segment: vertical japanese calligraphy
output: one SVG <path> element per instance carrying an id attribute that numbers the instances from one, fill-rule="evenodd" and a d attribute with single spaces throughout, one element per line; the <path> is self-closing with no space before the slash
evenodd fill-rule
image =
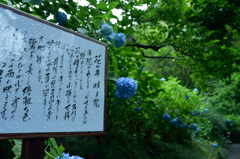
<path id="1" fill-rule="evenodd" d="M 0 98 L 2 99 L 0 103 L 0 127 L 3 128 L 1 133 L 18 133 L 41 132 L 73 132 L 96 131 L 103 131 L 104 120 L 105 96 L 105 79 L 106 75 L 105 70 L 106 46 L 65 31 L 20 15 L 0 7 L 0 92 Z"/>

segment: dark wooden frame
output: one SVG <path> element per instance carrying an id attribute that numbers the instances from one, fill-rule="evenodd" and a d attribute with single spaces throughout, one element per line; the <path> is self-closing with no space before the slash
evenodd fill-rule
<path id="1" fill-rule="evenodd" d="M 42 19 L 36 17 L 24 12 L 8 6 L 4 4 L 0 3 L 0 7 L 6 9 L 7 9 L 15 13 L 29 18 L 39 22 L 43 23 L 61 30 L 75 35 L 91 41 L 101 45 L 105 46 L 105 75 L 104 80 L 105 84 L 104 93 L 104 123 L 103 128 L 104 126 L 104 131 L 99 131 L 79 132 L 71 132 L 61 133 L 63 132 L 57 133 L 16 133 L 0 134 L 0 139 L 15 139 L 19 138 L 23 139 L 36 138 L 58 137 L 62 137 L 79 136 L 85 136 L 102 135 L 106 135 L 107 131 L 107 111 L 106 107 L 107 97 L 107 71 L 108 51 L 108 45 L 105 43 L 101 42 L 97 40 L 70 30 L 58 25 L 52 23 Z"/>

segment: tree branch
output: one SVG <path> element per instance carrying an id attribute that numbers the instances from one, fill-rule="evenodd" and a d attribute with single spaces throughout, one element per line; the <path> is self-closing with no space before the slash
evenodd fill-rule
<path id="1" fill-rule="evenodd" d="M 167 46 L 164 44 L 160 46 L 144 45 L 146 44 L 134 43 L 136 44 L 126 44 L 126 46 L 135 46 L 139 48 L 143 48 L 146 49 L 150 48 L 156 51 L 157 51 L 161 48 Z"/>
<path id="2" fill-rule="evenodd" d="M 148 58 L 161 59 L 167 58 L 170 59 L 174 59 L 179 60 L 179 58 L 167 56 L 149 56 L 145 55 L 143 51 L 141 52 L 143 56 L 144 57 Z"/>

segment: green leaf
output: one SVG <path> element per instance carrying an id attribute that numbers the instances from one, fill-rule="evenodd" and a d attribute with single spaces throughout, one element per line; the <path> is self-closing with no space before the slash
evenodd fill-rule
<path id="1" fill-rule="evenodd" d="M 128 26 L 126 25 L 130 24 L 130 19 L 129 21 L 128 16 L 124 16 L 121 22 L 123 26 Z"/>
<path id="2" fill-rule="evenodd" d="M 118 81 L 118 77 L 116 73 L 110 71 L 110 72 L 107 73 L 107 76 L 108 80 L 114 81 L 117 82 Z"/>
<path id="3" fill-rule="evenodd" d="M 30 14 L 39 18 L 40 18 L 42 17 L 36 14 Z"/>
<path id="4" fill-rule="evenodd" d="M 133 28 L 127 28 L 125 32 L 127 34 L 133 34 L 134 32 Z"/>
<path id="5" fill-rule="evenodd" d="M 103 18 L 101 21 L 102 26 L 104 24 L 106 24 L 106 22 Z"/>
<path id="6" fill-rule="evenodd" d="M 96 37 L 99 39 L 103 36 L 101 32 L 100 33 L 100 29 L 98 30 L 96 30 Z"/>
<path id="7" fill-rule="evenodd" d="M 118 71 L 118 62 L 115 56 L 112 56 L 112 63 L 115 71 Z"/>
<path id="8" fill-rule="evenodd" d="M 90 31 L 92 31 L 92 27 L 88 24 L 87 25 Z"/>
<path id="9" fill-rule="evenodd" d="M 109 5 L 105 3 L 106 2 L 100 1 L 100 3 L 96 5 L 97 9 L 101 9 L 105 11 L 108 10 L 107 6 Z"/>
<path id="10" fill-rule="evenodd" d="M 116 34 L 118 34 L 118 27 L 116 26 L 114 26 L 113 29 Z"/>
<path id="11" fill-rule="evenodd" d="M 57 148 L 57 152 L 60 157 L 63 158 L 62 153 L 63 153 L 65 149 L 64 148 L 62 145 L 62 144 Z"/>
<path id="12" fill-rule="evenodd" d="M 50 151 L 49 154 L 55 157 L 58 157 L 58 153 L 57 153 L 56 149 L 55 149 L 52 147 L 50 147 Z"/>
<path id="13" fill-rule="evenodd" d="M 79 32 L 83 34 L 87 34 L 88 32 L 88 30 L 83 28 L 79 28 L 77 29 L 78 31 Z"/>
<path id="14" fill-rule="evenodd" d="M 51 142 L 53 147 L 56 149 L 58 148 L 56 147 L 58 147 L 56 142 L 54 138 L 49 138 Z"/>
<path id="15" fill-rule="evenodd" d="M 111 4 L 110 2 L 109 9 L 113 9 L 117 6 L 118 2 L 112 2 Z"/>
<path id="16" fill-rule="evenodd" d="M 10 0 L 4 0 L 7 2 L 8 6 L 15 8 L 16 8 L 14 5 L 13 6 Z"/>
<path id="17" fill-rule="evenodd" d="M 15 154 L 15 158 L 13 159 L 17 159 L 20 158 L 21 154 L 22 145 L 22 141 L 20 140 L 15 139 L 13 140 L 15 144 L 13 148 L 12 149 L 13 153 Z"/>

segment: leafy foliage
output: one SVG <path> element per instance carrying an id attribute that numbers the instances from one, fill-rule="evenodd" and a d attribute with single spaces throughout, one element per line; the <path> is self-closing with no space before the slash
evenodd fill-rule
<path id="1" fill-rule="evenodd" d="M 108 132 L 107 136 L 70 138 L 61 139 L 71 154 L 76 154 L 89 158 L 164 158 L 168 157 L 185 158 L 195 158 L 206 156 L 212 158 L 216 157 L 221 150 L 225 140 L 223 134 L 226 127 L 222 120 L 220 115 L 215 113 L 213 109 L 204 115 L 205 100 L 200 93 L 193 91 L 194 86 L 198 85 L 201 91 L 212 85 L 208 84 L 210 78 L 228 78 L 229 86 L 222 85 L 235 93 L 235 106 L 226 113 L 238 112 L 237 103 L 240 92 L 232 87 L 239 86 L 239 75 L 233 73 L 239 71 L 238 35 L 239 29 L 239 1 L 220 1 L 194 0 L 188 3 L 182 0 L 122 1 L 118 0 L 104 1 L 88 0 L 89 5 L 83 6 L 71 0 L 50 1 L 46 0 L 36 5 L 18 0 L 0 0 L 2 2 L 28 13 L 57 24 L 57 19 L 54 15 L 60 11 L 69 16 L 68 20 L 60 25 L 64 27 L 104 42 L 108 44 L 108 81 L 107 90 L 108 94 L 107 103 Z M 121 77 L 132 78 L 137 81 L 138 87 L 136 94 L 126 100 L 115 98 L 116 81 Z M 212 105 L 216 105 L 215 111 L 222 112 L 226 110 L 224 106 L 232 102 L 228 94 L 216 89 L 212 98 L 207 98 L 210 104 L 209 109 L 213 108 Z M 57 147 L 55 140 L 50 138 L 46 145 L 46 158 L 61 156 L 64 150 L 63 146 Z M 161 65 L 167 66 L 166 70 L 155 71 L 154 75 L 149 72 L 152 68 L 151 61 L 145 59 L 163 59 Z M 194 137 L 206 139 L 206 143 L 197 145 L 203 149 L 199 152 L 194 146 L 196 141 L 190 141 Z M 183 126 L 174 126 L 171 121 L 163 120 L 163 114 L 168 114 L 172 119 L 177 118 L 178 124 Z M 113 9 L 122 9 L 122 21 L 117 18 L 113 13 Z M 176 77 L 181 76 L 182 84 L 187 85 L 189 89 L 179 85 L 179 81 L 175 78 L 168 76 L 170 74 Z M 197 135 L 189 126 L 195 123 L 200 131 Z M 199 116 L 189 114 L 196 109 L 201 111 Z M 216 149 L 206 150 L 214 144 L 219 144 Z M 142 10 L 136 6 L 146 5 L 148 9 Z M 112 19 L 116 19 L 117 23 L 111 24 Z M 167 81 L 160 80 L 163 74 Z M 107 26 L 106 31 L 102 30 L 103 26 Z M 197 154 L 190 153 L 193 149 Z M 107 38 L 111 33 L 113 37 Z M 137 106 L 139 111 L 134 111 Z M 119 34 L 119 40 L 115 38 Z M 224 99 L 226 103 L 219 100 Z M 168 73 L 172 71 L 177 73 Z"/>

